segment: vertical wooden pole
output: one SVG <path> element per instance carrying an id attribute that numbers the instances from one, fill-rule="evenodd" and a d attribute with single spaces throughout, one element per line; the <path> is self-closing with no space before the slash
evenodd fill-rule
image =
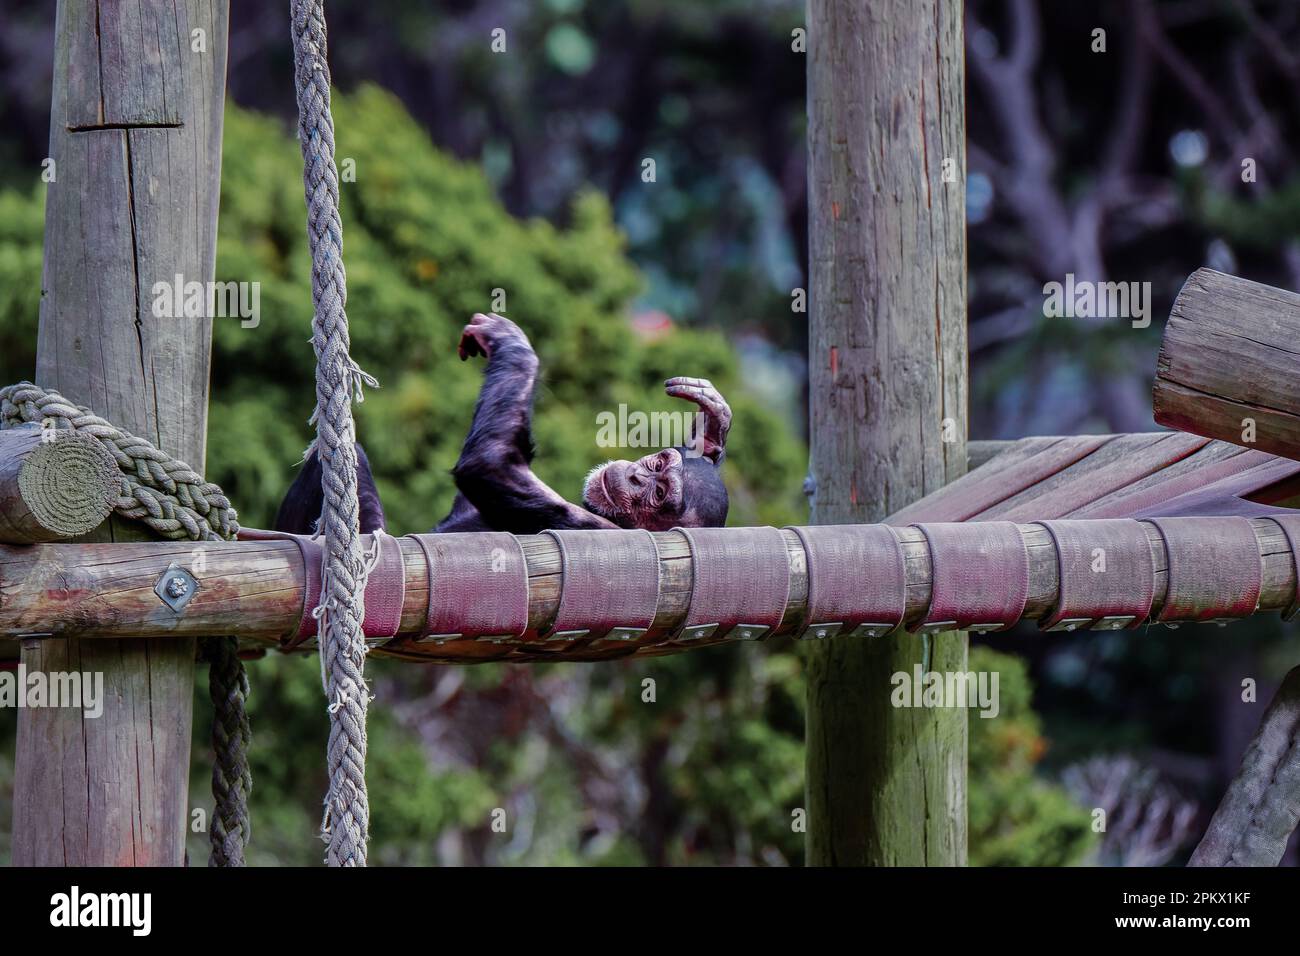
<path id="1" fill-rule="evenodd" d="M 809 0 L 808 111 L 811 295 L 810 404 L 814 523 L 876 522 L 965 471 L 966 391 L 964 81 L 961 0 Z M 902 635 L 871 641 L 836 640 L 812 647 L 809 660 L 807 731 L 808 863 L 815 865 L 954 865 L 966 861 L 966 712 L 955 709 L 896 709 L 891 706 L 891 676 L 920 664 L 927 670 L 966 670 L 966 635 L 950 633 L 928 637 Z"/>
<path id="2" fill-rule="evenodd" d="M 56 16 L 56 47 L 50 139 L 56 179 L 49 184 L 36 382 L 81 403 L 201 470 L 204 466 L 211 318 L 160 318 L 154 314 L 155 283 L 210 282 L 214 273 L 229 0 L 59 0 Z M 102 716 L 91 720 L 75 709 L 26 709 L 19 711 L 13 857 L 16 865 L 181 865 L 184 861 L 195 647 L 193 640 L 88 641 L 32 637 L 23 641 L 22 660 L 28 671 L 103 672 L 105 704 Z M 125 541 L 147 536 L 116 519 L 87 540 Z M 60 569 L 61 586 L 75 587 L 76 568 Z"/>

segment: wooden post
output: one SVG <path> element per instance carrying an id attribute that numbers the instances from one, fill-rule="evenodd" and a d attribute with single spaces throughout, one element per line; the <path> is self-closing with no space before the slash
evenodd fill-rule
<path id="1" fill-rule="evenodd" d="M 1153 390 L 1154 417 L 1159 424 L 1289 458 L 1300 459 L 1300 397 L 1295 389 L 1297 344 L 1300 340 L 1300 295 L 1202 267 L 1189 277 L 1176 299 L 1164 332 Z"/>
<path id="2" fill-rule="evenodd" d="M 50 148 L 56 176 L 49 186 L 36 379 L 203 471 L 211 320 L 154 316 L 155 283 L 210 282 L 214 273 L 229 0 L 141 0 L 135 3 L 95 3 L 62 0 L 58 3 Z M 19 865 L 179 865 L 184 863 L 195 640 L 108 640 L 32 637 L 23 641 L 22 659 L 28 671 L 103 672 L 106 704 L 98 720 L 69 709 L 21 709 L 18 726 L 13 859 Z M 140 528 L 113 519 L 88 540 L 134 541 L 147 537 Z"/>
<path id="3" fill-rule="evenodd" d="M 810 426 L 814 524 L 876 521 L 959 476 L 966 467 L 965 171 L 962 6 L 959 0 L 810 0 L 808 69 L 810 254 Z M 907 635 L 876 642 L 835 640 L 813 648 L 808 669 L 807 757 L 808 863 L 816 865 L 952 865 L 966 862 L 966 713 L 962 710 L 891 708 L 891 675 L 918 665 L 940 672 L 966 670 L 967 644 L 963 633 L 947 633 L 928 638 Z"/>

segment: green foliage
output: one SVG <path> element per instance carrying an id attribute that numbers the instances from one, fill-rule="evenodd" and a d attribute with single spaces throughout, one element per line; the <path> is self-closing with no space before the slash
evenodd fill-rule
<path id="1" fill-rule="evenodd" d="M 1231 192 L 1213 189 L 1198 176 L 1189 178 L 1186 187 L 1190 206 L 1202 225 L 1233 245 L 1257 255 L 1267 253 L 1285 247 L 1300 235 L 1300 176 L 1294 176 L 1279 184 L 1262 199 L 1254 195 L 1244 198 Z"/>
<path id="2" fill-rule="evenodd" d="M 1032 688 L 1025 663 L 1020 658 L 976 646 L 970 650 L 970 668 L 975 672 L 999 673 L 1000 710 L 996 718 L 981 718 L 977 709 L 969 711 L 969 857 L 972 865 L 999 866 L 1060 866 L 1078 863 L 1095 844 L 1088 811 L 1074 803 L 1062 788 L 1035 777 L 1034 769 L 1046 750 L 1038 717 L 1031 708 Z"/>

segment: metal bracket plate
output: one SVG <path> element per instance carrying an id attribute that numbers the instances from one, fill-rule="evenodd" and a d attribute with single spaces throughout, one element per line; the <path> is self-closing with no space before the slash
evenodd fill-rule
<path id="1" fill-rule="evenodd" d="M 179 614 L 198 592 L 199 584 L 189 571 L 173 561 L 164 571 L 154 586 L 155 594 L 173 611 Z"/>
<path id="2" fill-rule="evenodd" d="M 818 624 L 810 624 L 799 636 L 799 640 L 822 640 L 838 635 L 844 626 L 842 622 L 827 622 Z"/>
<path id="3" fill-rule="evenodd" d="M 597 639 L 601 641 L 611 641 L 624 642 L 636 640 L 646 634 L 648 629 L 644 628 L 625 626 L 611 628 L 603 637 Z"/>
<path id="4" fill-rule="evenodd" d="M 861 623 L 847 635 L 852 638 L 872 638 L 885 636 L 895 630 L 897 626 L 886 623 Z"/>
<path id="5" fill-rule="evenodd" d="M 463 639 L 463 635 L 459 633 L 450 633 L 448 634 L 429 634 L 416 639 L 415 642 L 420 644 L 429 643 L 440 645 L 453 641 Z"/>
<path id="6" fill-rule="evenodd" d="M 1092 622 L 1092 618 L 1064 618 L 1044 630 L 1049 632 L 1068 631 L 1073 631 L 1087 628 Z"/>
<path id="7" fill-rule="evenodd" d="M 711 636 L 719 626 L 718 622 L 709 624 L 701 624 L 682 628 L 680 632 L 674 637 L 674 640 L 681 641 L 690 641 L 703 639 Z"/>
<path id="8" fill-rule="evenodd" d="M 1122 615 L 1118 616 L 1105 616 L 1092 623 L 1092 629 L 1097 630 L 1118 630 L 1123 629 L 1133 624 L 1136 619 L 1136 615 Z"/>

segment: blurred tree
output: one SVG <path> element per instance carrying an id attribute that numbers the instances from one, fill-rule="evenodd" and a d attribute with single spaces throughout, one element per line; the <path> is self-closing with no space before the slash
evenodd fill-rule
<path id="1" fill-rule="evenodd" d="M 969 714 L 969 833 L 971 865 L 1000 866 L 1061 866 L 1079 863 L 1096 843 L 1088 811 L 1073 801 L 1062 788 L 1035 778 L 1034 769 L 1047 749 L 1038 718 L 1031 708 L 1032 687 L 1024 660 L 977 645 L 970 650 L 970 670 L 999 675 L 999 709 L 996 717 L 984 719 L 974 707 Z"/>

